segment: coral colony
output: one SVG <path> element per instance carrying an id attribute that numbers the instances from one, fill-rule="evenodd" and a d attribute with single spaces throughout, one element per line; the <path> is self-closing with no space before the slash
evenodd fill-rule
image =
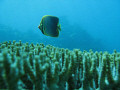
<path id="1" fill-rule="evenodd" d="M 55 47 L 51 45 L 38 44 L 34 45 L 33 43 L 29 44 L 28 42 L 24 43 L 20 42 L 22 41 L 16 42 L 14 39 L 13 42 L 9 41 L 10 42 L 4 42 L 0 43 L 0 89 L 17 90 L 47 90 L 120 90 L 120 54 L 116 50 L 111 54 L 107 52 L 94 52 L 91 50 L 88 52 L 84 50 L 83 52 L 78 49 L 70 50 L 62 48 Z"/>

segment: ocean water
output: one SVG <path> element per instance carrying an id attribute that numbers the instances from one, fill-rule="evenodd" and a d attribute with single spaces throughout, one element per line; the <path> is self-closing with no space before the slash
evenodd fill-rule
<path id="1" fill-rule="evenodd" d="M 120 1 L 118 0 L 0 0 L 0 43 L 6 41 L 12 40 L 16 40 L 17 41 L 22 40 L 23 43 L 27 42 L 36 44 L 37 43 L 44 43 L 45 45 L 50 44 L 57 47 L 71 49 L 78 48 L 81 50 L 85 50 L 89 51 L 91 49 L 94 51 L 107 51 L 111 53 L 112 53 L 115 48 L 119 53 L 120 51 Z M 57 16 L 60 20 L 61 28 L 62 30 L 58 38 L 54 38 L 47 36 L 43 35 L 42 33 L 38 28 L 39 22 L 40 24 L 41 18 L 45 15 L 50 15 Z"/>

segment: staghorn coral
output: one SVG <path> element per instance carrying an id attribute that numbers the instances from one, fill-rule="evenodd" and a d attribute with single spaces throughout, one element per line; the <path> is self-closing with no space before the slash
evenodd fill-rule
<path id="1" fill-rule="evenodd" d="M 10 42 L 4 42 L 0 43 L 0 89 L 19 90 L 23 89 L 40 90 L 119 90 L 120 88 L 120 53 L 118 53 L 115 49 L 113 53 L 114 54 L 111 54 L 107 52 L 101 53 L 103 52 L 97 52 L 93 53 L 92 49 L 88 52 L 84 50 L 83 52 L 78 49 L 74 49 L 73 51 L 66 49 L 55 47 L 50 45 L 38 44 L 34 45 L 33 43 L 29 44 L 28 42 L 24 43 L 20 42 L 22 41 L 17 42 L 14 40 L 13 42 L 9 41 Z"/>

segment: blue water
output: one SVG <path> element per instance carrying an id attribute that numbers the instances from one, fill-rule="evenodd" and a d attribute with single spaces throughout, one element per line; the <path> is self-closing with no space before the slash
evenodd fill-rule
<path id="1" fill-rule="evenodd" d="M 66 48 L 71 49 L 78 48 L 82 50 L 86 50 L 93 49 L 93 51 L 107 51 L 111 53 L 112 53 L 114 49 L 115 49 L 120 52 L 120 1 L 118 0 L 0 0 L 0 42 L 12 40 L 16 40 L 17 41 L 22 40 L 22 42 L 37 43 L 41 43 L 54 45 L 54 46 L 62 48 Z M 38 28 L 39 22 L 40 24 L 41 18 L 45 15 L 51 15 L 59 17 L 61 25 L 62 31 L 61 30 L 60 35 L 58 38 L 54 38 L 43 35 L 39 29 Z"/>

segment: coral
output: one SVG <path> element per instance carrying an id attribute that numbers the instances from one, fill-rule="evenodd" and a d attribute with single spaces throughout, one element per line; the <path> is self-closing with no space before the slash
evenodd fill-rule
<path id="1" fill-rule="evenodd" d="M 83 52 L 79 49 L 70 50 L 62 48 L 55 47 L 50 45 L 45 45 L 41 43 L 37 43 L 36 45 L 32 43 L 30 45 L 28 42 L 24 43 L 20 42 L 22 41 L 16 42 L 14 39 L 12 43 L 11 41 L 8 42 L 1 42 L 0 45 L 0 89 L 19 90 L 23 89 L 42 90 L 119 90 L 120 88 L 120 53 L 115 50 L 112 54 L 111 54 L 107 52 L 94 52 L 91 50 L 88 52 L 84 50 Z"/>

